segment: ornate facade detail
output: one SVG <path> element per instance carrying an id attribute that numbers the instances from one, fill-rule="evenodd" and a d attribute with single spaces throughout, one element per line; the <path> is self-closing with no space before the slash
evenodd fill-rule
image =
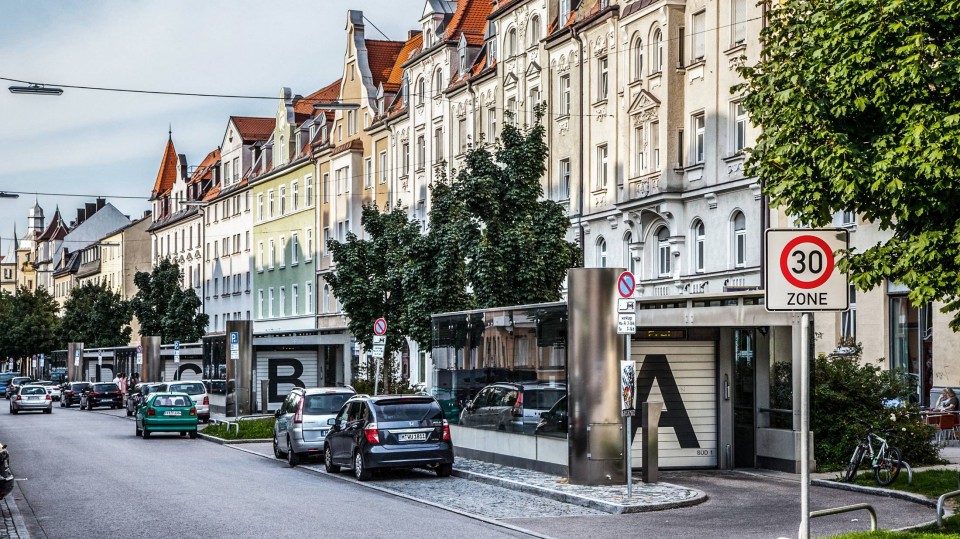
<path id="1" fill-rule="evenodd" d="M 565 118 L 558 121 L 558 127 L 560 135 L 563 135 L 569 133 L 569 119 Z"/>
<path id="2" fill-rule="evenodd" d="M 714 193 L 708 193 L 703 196 L 707 202 L 709 209 L 716 209 L 718 204 L 717 199 L 717 195 Z"/>

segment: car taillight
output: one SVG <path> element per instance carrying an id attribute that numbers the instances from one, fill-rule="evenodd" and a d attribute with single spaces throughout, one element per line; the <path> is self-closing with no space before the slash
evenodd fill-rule
<path id="1" fill-rule="evenodd" d="M 93 396 L 99 396 L 100 393 L 95 391 L 91 391 L 90 395 Z"/>
<path id="2" fill-rule="evenodd" d="M 205 405 L 209 405 L 209 398 L 208 396 L 204 396 L 204 398 L 202 404 Z"/>
<path id="3" fill-rule="evenodd" d="M 50 394 L 46 394 L 46 400 L 51 400 L 51 396 Z"/>
<path id="4" fill-rule="evenodd" d="M 294 424 L 302 424 L 303 420 L 303 413 L 302 411 L 303 407 L 304 399 L 301 398 L 298 404 L 297 410 L 293 419 Z"/>
<path id="5" fill-rule="evenodd" d="M 195 407 L 194 407 L 190 409 L 189 415 L 191 416 L 195 416 L 197 415 L 197 411 Z"/>
<path id="6" fill-rule="evenodd" d="M 16 399 L 14 400 L 22 400 L 20 395 L 18 395 L 20 394 L 16 395 Z"/>
<path id="7" fill-rule="evenodd" d="M 369 423 L 364 429 L 364 433 L 367 441 L 371 444 L 380 444 L 378 427 L 376 423 Z"/>
<path id="8" fill-rule="evenodd" d="M 448 421 L 444 418 L 443 422 L 442 441 L 451 441 L 451 436 L 450 429 Z"/>
<path id="9" fill-rule="evenodd" d="M 519 392 L 513 408 L 513 416 L 523 416 L 523 391 Z"/>
<path id="10" fill-rule="evenodd" d="M 156 413 L 154 408 L 150 407 L 148 407 L 146 414 L 148 416 L 154 416 L 155 414 Z"/>

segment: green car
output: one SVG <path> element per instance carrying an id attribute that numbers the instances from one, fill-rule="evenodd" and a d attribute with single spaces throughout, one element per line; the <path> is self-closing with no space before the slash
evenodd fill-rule
<path id="1" fill-rule="evenodd" d="M 198 418 L 196 408 L 190 396 L 184 393 L 159 392 L 150 394 L 137 409 L 135 421 L 136 435 L 147 439 L 153 432 L 179 432 L 180 436 L 189 435 L 191 439 L 197 437 Z"/>

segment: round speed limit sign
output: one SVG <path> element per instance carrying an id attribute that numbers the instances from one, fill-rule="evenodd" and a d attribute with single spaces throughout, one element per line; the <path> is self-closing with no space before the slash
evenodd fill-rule
<path id="1" fill-rule="evenodd" d="M 766 293 L 765 304 L 769 311 L 820 311 L 845 310 L 849 308 L 848 285 L 846 276 L 837 270 L 834 252 L 846 248 L 848 244 L 848 232 L 843 229 L 769 229 L 766 234 L 767 248 L 766 273 Z"/>

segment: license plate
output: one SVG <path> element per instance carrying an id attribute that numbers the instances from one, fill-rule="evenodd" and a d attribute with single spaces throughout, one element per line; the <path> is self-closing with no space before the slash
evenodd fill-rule
<path id="1" fill-rule="evenodd" d="M 28 395 L 27 400 L 39 400 L 39 397 L 35 396 L 29 396 Z"/>
<path id="2" fill-rule="evenodd" d="M 417 441 L 423 441 L 427 440 L 428 433 L 411 433 L 407 434 L 399 434 L 398 438 L 400 442 Z"/>
<path id="3" fill-rule="evenodd" d="M 179 411 L 165 411 L 164 414 L 166 416 L 181 416 L 183 412 Z"/>

